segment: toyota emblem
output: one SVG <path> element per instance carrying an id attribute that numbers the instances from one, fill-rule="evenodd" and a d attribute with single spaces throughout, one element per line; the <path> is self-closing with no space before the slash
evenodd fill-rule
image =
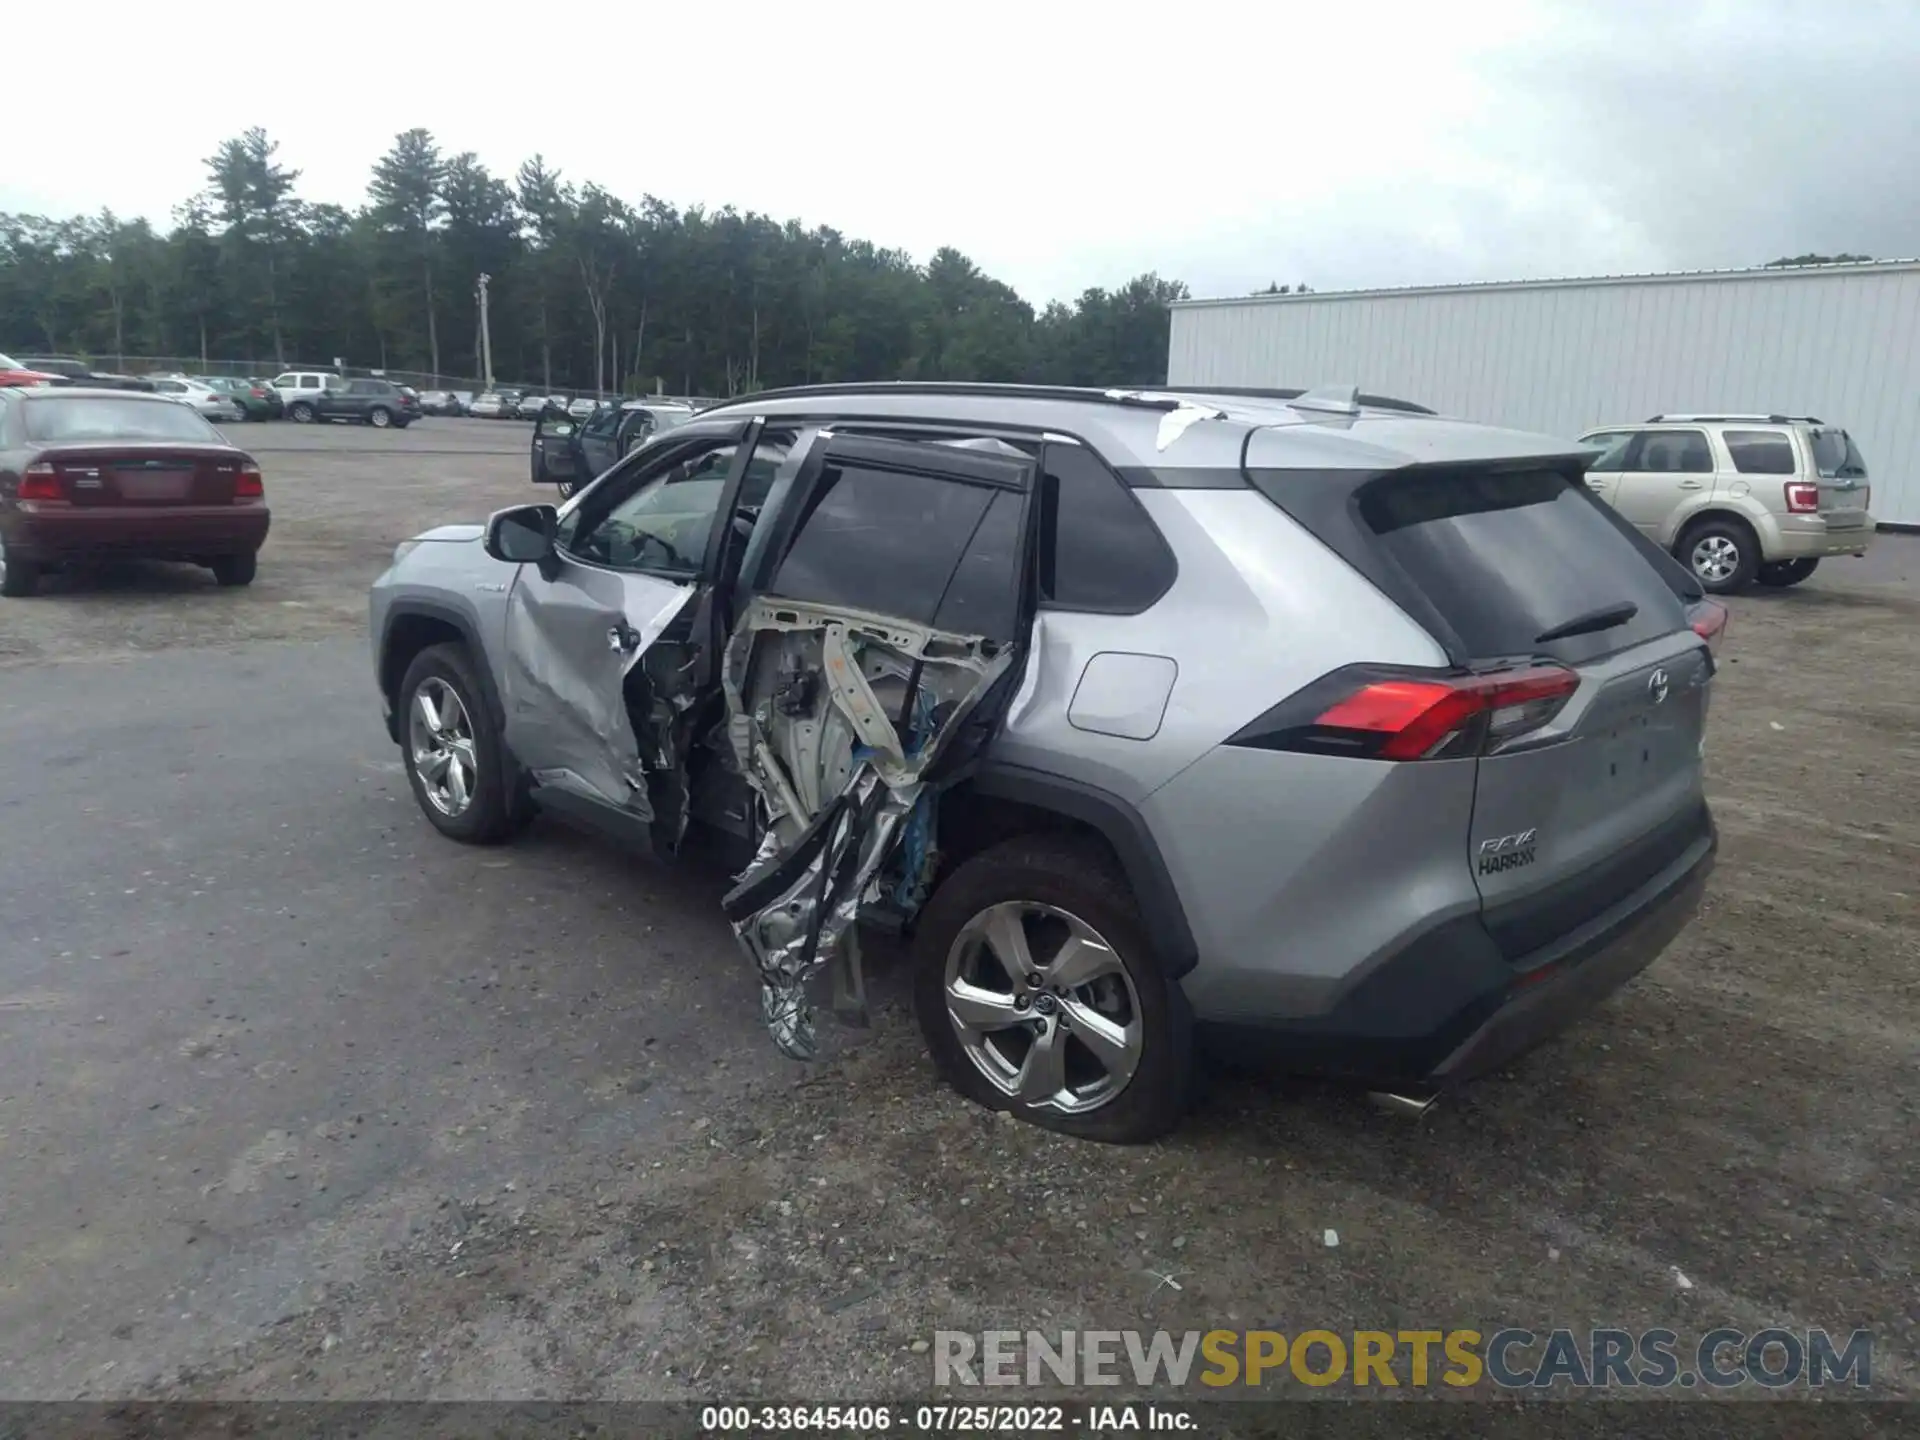
<path id="1" fill-rule="evenodd" d="M 1657 705 L 1664 703 L 1668 696 L 1670 683 L 1667 671 L 1663 668 L 1656 668 L 1648 678 L 1648 694 L 1652 704 Z"/>

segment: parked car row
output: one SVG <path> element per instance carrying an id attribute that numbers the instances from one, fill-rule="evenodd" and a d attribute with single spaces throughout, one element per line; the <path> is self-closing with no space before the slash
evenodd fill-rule
<path id="1" fill-rule="evenodd" d="M 509 389 L 484 392 L 475 397 L 465 412 L 476 418 L 536 420 L 550 411 L 561 411 L 582 420 L 601 406 L 615 403 L 587 396 L 569 397 L 564 394 L 531 394 Z"/>

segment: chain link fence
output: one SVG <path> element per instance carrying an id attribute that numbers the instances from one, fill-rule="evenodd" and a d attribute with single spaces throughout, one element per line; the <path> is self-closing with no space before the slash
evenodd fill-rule
<path id="1" fill-rule="evenodd" d="M 423 391 L 445 390 L 470 395 L 481 393 L 486 387 L 479 377 L 398 369 L 382 369 L 360 366 L 337 366 L 329 362 L 291 361 L 283 365 L 268 361 L 177 356 L 95 355 L 80 358 L 97 370 L 138 376 L 174 374 L 267 381 L 286 371 L 309 371 L 340 374 L 347 377 L 379 377 Z M 623 397 L 679 401 L 700 408 L 720 402 L 715 397 L 667 395 L 631 387 Z M 522 394 L 541 393 L 542 387 L 535 381 L 514 382 L 496 376 L 495 389 L 512 389 Z M 561 391 L 570 397 L 616 399 L 611 391 L 597 397 L 590 388 Z"/>

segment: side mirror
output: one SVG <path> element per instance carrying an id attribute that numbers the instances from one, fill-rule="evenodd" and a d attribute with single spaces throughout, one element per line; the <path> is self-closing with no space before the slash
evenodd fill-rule
<path id="1" fill-rule="evenodd" d="M 507 563 L 536 564 L 544 562 L 554 553 L 558 513 L 553 505 L 536 504 L 512 507 L 494 513 L 487 522 L 483 547 L 490 557 Z"/>

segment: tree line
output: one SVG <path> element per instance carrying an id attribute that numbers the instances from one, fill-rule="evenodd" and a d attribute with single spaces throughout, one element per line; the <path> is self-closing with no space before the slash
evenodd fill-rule
<path id="1" fill-rule="evenodd" d="M 208 186 L 176 208 L 169 229 L 103 212 L 65 219 L 0 213 L 0 350 L 105 358 L 144 355 L 244 360 L 266 371 L 305 361 L 472 378 L 482 373 L 477 277 L 487 274 L 494 375 L 549 390 L 652 391 L 728 396 L 783 384 L 870 379 L 963 379 L 1085 384 L 1164 382 L 1170 307 L 1186 287 L 1150 274 L 1038 310 L 956 250 L 943 247 L 922 265 L 902 251 L 734 208 L 677 208 L 649 195 L 632 205 L 595 182 L 574 183 L 536 154 L 510 178 L 493 174 L 470 152 L 447 154 L 427 129 L 406 130 L 374 165 L 359 209 L 303 200 L 275 141 L 258 127 L 226 141 L 206 161 Z"/>

